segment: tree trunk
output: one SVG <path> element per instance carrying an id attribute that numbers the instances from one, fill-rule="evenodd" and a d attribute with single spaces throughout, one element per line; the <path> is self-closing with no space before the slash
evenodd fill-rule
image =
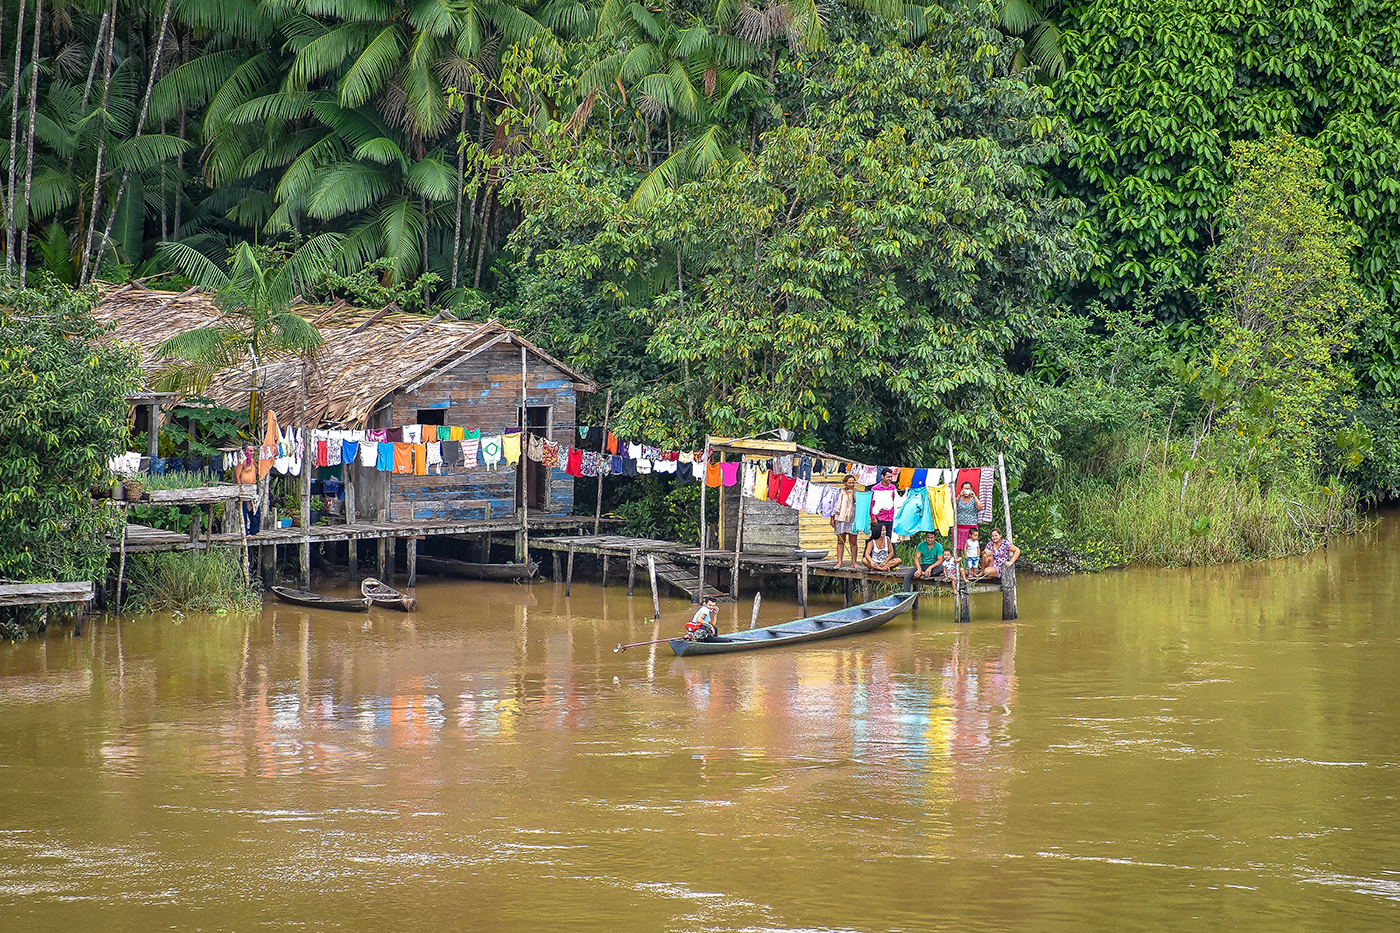
<path id="1" fill-rule="evenodd" d="M 172 239 L 178 240 L 181 223 L 183 187 L 183 170 L 184 154 L 182 150 L 177 156 L 177 172 L 174 197 Z M 187 111 L 182 103 L 179 110 L 178 138 L 182 141 L 186 139 L 187 123 Z M 190 30 L 186 30 L 182 40 L 180 63 L 184 64 L 189 61 L 190 49 Z"/>
<path id="2" fill-rule="evenodd" d="M 467 107 L 464 99 L 459 128 L 459 150 L 456 200 L 454 230 L 454 249 L 451 270 L 451 288 L 457 289 L 459 280 L 459 270 L 461 251 L 462 215 L 465 193 L 464 173 L 465 165 L 465 134 Z"/>
<path id="3" fill-rule="evenodd" d="M 172 4 L 172 0 L 166 0 L 157 40 L 156 48 L 150 64 L 147 87 L 144 96 L 133 139 L 139 139 L 142 135 L 157 74 L 168 28 Z M 130 170 L 126 169 L 123 173 L 114 198 L 98 249 L 99 256 L 104 252 L 130 175 Z"/>
<path id="4" fill-rule="evenodd" d="M 485 253 L 486 251 L 490 217 L 493 198 L 489 185 L 485 191 L 479 244 L 476 262 L 473 288 L 480 289 L 481 279 Z"/>
<path id="5" fill-rule="evenodd" d="M 44 4 L 44 0 L 37 0 L 35 18 L 33 48 L 31 58 L 33 68 L 30 89 L 27 153 L 25 168 L 24 196 L 22 202 L 24 214 L 24 223 L 21 229 L 19 250 L 16 255 L 21 288 L 25 286 L 27 277 L 27 254 L 29 234 L 28 207 L 32 186 L 36 125 L 40 43 Z"/>
<path id="6" fill-rule="evenodd" d="M 94 175 L 93 196 L 90 212 L 87 234 L 83 242 L 83 255 L 78 283 L 87 283 L 97 215 L 101 200 L 100 193 L 107 123 L 105 113 L 109 96 L 112 73 L 112 64 L 117 0 L 112 0 L 106 46 L 104 50 L 104 84 L 100 108 L 105 112 L 99 128 L 99 138 Z"/>
<path id="7" fill-rule="evenodd" d="M 16 33 L 16 44 L 14 56 L 14 79 L 12 85 L 12 110 L 10 132 L 11 145 L 5 206 L 6 220 L 6 274 L 13 272 L 14 254 L 14 219 L 15 193 L 18 146 L 18 123 L 22 61 L 23 33 L 26 4 L 25 0 L 20 0 Z"/>

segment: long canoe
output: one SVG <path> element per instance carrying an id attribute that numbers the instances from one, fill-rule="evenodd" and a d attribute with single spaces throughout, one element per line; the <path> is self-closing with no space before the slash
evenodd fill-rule
<path id="1" fill-rule="evenodd" d="M 369 577 L 362 581 L 361 588 L 362 595 L 369 600 L 372 605 L 405 612 L 412 610 L 416 604 L 416 598 L 403 593 L 373 577 Z"/>
<path id="2" fill-rule="evenodd" d="M 538 574 L 539 564 L 533 561 L 522 564 L 474 563 L 451 559 L 419 556 L 417 560 L 417 569 L 421 572 L 478 579 L 499 580 L 533 579 Z"/>
<path id="3" fill-rule="evenodd" d="M 303 606 L 341 611 L 367 612 L 371 601 L 363 596 L 358 598 L 325 596 L 308 591 L 273 585 L 270 590 L 282 601 Z"/>
<path id="4" fill-rule="evenodd" d="M 870 602 L 817 616 L 719 636 L 702 641 L 692 641 L 682 638 L 669 639 L 669 644 L 676 655 L 720 654 L 830 639 L 872 630 L 911 609 L 918 594 L 905 592 Z"/>

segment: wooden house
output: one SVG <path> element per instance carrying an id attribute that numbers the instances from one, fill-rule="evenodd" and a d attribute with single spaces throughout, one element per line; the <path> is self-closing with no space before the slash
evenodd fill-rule
<path id="1" fill-rule="evenodd" d="M 394 307 L 368 311 L 339 302 L 331 306 L 298 305 L 293 309 L 317 328 L 325 343 L 310 361 L 284 357 L 256 370 L 251 363 L 215 373 L 204 395 L 233 410 L 247 411 L 251 390 L 260 386 L 263 409 L 272 409 L 281 425 L 371 430 L 417 424 L 459 426 L 493 436 L 526 425 L 528 432 L 573 445 L 577 443 L 576 416 L 579 393 L 596 391 L 596 383 L 496 321 L 481 323 L 406 313 Z M 442 475 L 401 475 L 356 465 L 344 471 L 353 495 L 353 514 L 364 519 L 468 519 L 513 513 L 523 502 L 523 488 L 528 488 L 530 511 L 568 513 L 573 507 L 573 477 L 522 457 L 528 471 L 500 462 L 499 467 L 448 465 Z M 199 327 L 237 325 L 216 307 L 212 295 L 192 290 L 177 294 L 128 285 L 106 290 L 95 315 L 114 326 L 113 339 L 138 347 L 153 386 L 177 363 L 156 357 L 156 347 L 173 335 Z"/>
<path id="2" fill-rule="evenodd" d="M 813 551 L 830 550 L 830 557 L 835 558 L 836 536 L 830 519 L 793 509 L 776 502 L 741 496 L 737 487 L 720 486 L 710 492 L 720 496 L 719 520 L 715 539 L 721 551 L 734 552 L 736 534 L 740 535 L 742 551 L 784 555 L 801 550 Z M 809 456 L 826 460 L 840 459 L 833 455 L 788 441 L 748 438 L 717 438 L 710 438 L 711 449 L 721 460 L 759 462 L 782 456 Z M 815 475 L 812 481 L 840 485 L 844 475 L 834 474 L 829 476 Z M 744 514 L 740 522 L 740 503 Z"/>

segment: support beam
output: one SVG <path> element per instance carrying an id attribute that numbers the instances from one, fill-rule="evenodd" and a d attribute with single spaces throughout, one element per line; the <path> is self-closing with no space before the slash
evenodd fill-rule
<path id="1" fill-rule="evenodd" d="M 553 579 L 556 583 L 562 581 L 561 556 L 558 550 L 552 550 L 553 564 Z"/>
<path id="2" fill-rule="evenodd" d="M 659 587 L 658 589 L 655 555 L 648 553 L 648 562 L 650 583 L 654 612 L 654 620 L 659 620 L 660 615 L 659 602 Z"/>
<path id="3" fill-rule="evenodd" d="M 263 544 L 259 546 L 258 564 L 263 588 L 268 589 L 275 584 L 275 546 Z"/>
<path id="4" fill-rule="evenodd" d="M 609 558 L 606 553 L 601 556 L 601 586 L 606 588 L 608 583 L 609 565 Z"/>
<path id="5" fill-rule="evenodd" d="M 751 616 L 751 622 L 749 628 L 751 630 L 755 628 L 759 615 L 761 600 L 761 591 L 755 592 Z"/>
<path id="6" fill-rule="evenodd" d="M 630 598 L 634 595 L 635 587 L 636 570 L 638 560 L 636 547 L 629 550 L 629 564 L 628 575 L 627 594 Z M 702 559 L 702 568 L 703 566 L 703 557 Z M 703 581 L 703 575 L 701 579 Z"/>
<path id="7" fill-rule="evenodd" d="M 571 589 L 574 565 L 574 548 L 571 546 L 568 552 L 566 576 L 565 597 L 569 597 Z"/>
<path id="8" fill-rule="evenodd" d="M 1001 576 L 1001 581 L 1003 604 L 1003 620 L 1014 621 L 1018 619 L 1018 610 L 1016 594 L 1016 575 L 1014 563 L 1003 565 Z M 1005 540 L 1009 543 L 1014 543 L 1004 456 L 998 452 L 998 463 L 1005 521 Z"/>
<path id="9" fill-rule="evenodd" d="M 407 588 L 411 589 L 416 588 L 418 539 L 416 536 L 410 536 L 406 538 L 407 580 Z"/>
<path id="10" fill-rule="evenodd" d="M 153 460 L 158 456 L 159 446 L 159 434 L 161 418 L 160 402 L 153 402 L 148 407 L 148 419 L 149 427 L 147 451 L 147 456 Z"/>
<path id="11" fill-rule="evenodd" d="M 345 464 L 342 470 L 345 486 L 345 518 L 347 525 L 355 525 L 357 518 L 357 513 L 355 499 L 354 464 Z M 358 542 L 351 538 L 347 543 L 347 560 L 351 584 L 358 580 Z"/>
<path id="12" fill-rule="evenodd" d="M 802 616 L 805 618 L 808 614 L 808 584 L 809 580 L 808 569 L 808 557 L 804 554 L 801 560 L 801 565 L 800 574 L 798 582 L 798 597 L 802 610 Z"/>

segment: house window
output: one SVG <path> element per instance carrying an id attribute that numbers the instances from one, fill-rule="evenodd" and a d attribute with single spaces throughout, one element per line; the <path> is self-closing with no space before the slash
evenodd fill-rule
<path id="1" fill-rule="evenodd" d="M 417 423 L 421 425 L 445 425 L 445 419 L 446 409 L 417 410 Z"/>

